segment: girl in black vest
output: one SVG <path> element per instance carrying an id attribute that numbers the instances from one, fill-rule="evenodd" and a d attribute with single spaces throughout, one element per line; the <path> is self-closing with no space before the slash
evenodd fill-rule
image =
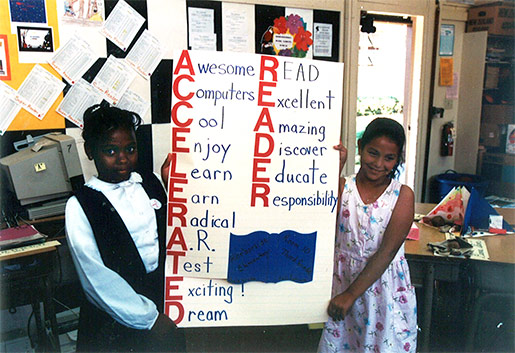
<path id="1" fill-rule="evenodd" d="M 85 112 L 83 134 L 85 151 L 89 159 L 94 161 L 99 175 L 91 178 L 66 204 L 66 227 L 68 243 L 85 295 L 80 314 L 77 345 L 77 351 L 97 352 L 101 351 L 146 352 L 177 352 L 186 351 L 183 334 L 169 317 L 163 314 L 164 274 L 167 196 L 161 182 L 153 173 L 136 172 L 138 153 L 135 130 L 141 123 L 141 119 L 137 114 L 114 107 L 94 105 Z M 166 186 L 170 159 L 169 155 L 161 170 L 163 182 Z"/>

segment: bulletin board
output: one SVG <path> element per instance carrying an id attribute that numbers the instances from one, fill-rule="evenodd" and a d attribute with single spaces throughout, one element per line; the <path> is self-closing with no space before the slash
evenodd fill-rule
<path id="1" fill-rule="evenodd" d="M 33 67 L 35 63 L 24 63 L 23 56 L 28 53 L 40 57 L 47 54 L 43 52 L 19 52 L 17 25 L 11 26 L 12 22 L 19 22 L 21 27 L 46 27 L 51 29 L 53 35 L 52 42 L 54 48 L 60 47 L 59 34 L 57 19 L 56 1 L 28 1 L 22 2 L 9 0 L 0 2 L 0 34 L 4 35 L 6 39 L 5 45 L 8 50 L 8 68 L 11 74 L 9 79 L 1 80 L 14 89 L 18 89 Z M 35 117 L 22 108 L 9 127 L 9 130 L 28 130 L 61 129 L 65 127 L 64 118 L 57 114 L 55 110 L 62 99 L 62 93 L 49 110 L 49 113 L 41 120 Z M 49 65 L 43 62 L 42 66 L 60 79 L 59 75 L 52 71 Z M 27 11 L 27 9 L 33 9 L 34 11 Z"/>
<path id="2" fill-rule="evenodd" d="M 188 49 L 206 49 L 196 47 L 193 38 L 202 30 L 207 43 L 211 37 L 213 42 L 210 49 L 225 50 L 224 45 L 231 51 L 245 51 L 247 46 L 237 42 L 253 39 L 253 52 L 259 54 L 276 55 L 316 59 L 337 62 L 339 58 L 339 37 L 340 13 L 335 11 L 288 8 L 279 6 L 238 4 L 204 0 L 187 0 L 188 16 Z M 288 37 L 297 34 L 300 29 L 306 32 L 305 37 L 310 44 L 303 47 L 299 45 L 285 45 L 284 49 L 272 46 L 273 35 Z M 227 22 L 236 21 L 235 26 L 227 28 Z M 190 17 L 193 11 L 197 14 L 197 21 L 194 21 L 195 17 Z M 199 18 L 208 19 L 209 26 Z M 252 22 L 251 28 L 244 25 L 248 22 Z M 242 23 L 236 23 L 243 18 L 247 20 Z M 232 38 L 225 41 L 226 36 Z"/>

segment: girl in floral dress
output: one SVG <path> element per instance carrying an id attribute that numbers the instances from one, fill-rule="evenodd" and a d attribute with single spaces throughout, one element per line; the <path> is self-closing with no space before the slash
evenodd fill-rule
<path id="1" fill-rule="evenodd" d="M 325 325 L 319 346 L 319 352 L 415 352 L 417 335 L 416 298 L 404 252 L 404 241 L 409 232 L 414 217 L 414 195 L 411 189 L 394 179 L 402 160 L 405 136 L 402 126 L 394 120 L 378 117 L 368 125 L 358 144 L 361 161 L 361 167 L 358 174 L 341 179 L 341 185 L 337 232 L 336 236 L 332 298 L 327 310 L 330 317 Z M 340 169 L 345 164 L 347 152 L 341 143 L 335 148 L 340 150 Z"/>

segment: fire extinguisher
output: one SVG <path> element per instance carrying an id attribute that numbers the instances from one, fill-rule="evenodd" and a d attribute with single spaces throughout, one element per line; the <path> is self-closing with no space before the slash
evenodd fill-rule
<path id="1" fill-rule="evenodd" d="M 447 123 L 443 125 L 441 140 L 441 146 L 440 153 L 441 151 L 441 156 L 452 156 L 453 154 L 454 138 L 453 133 L 454 127 L 453 129 L 453 125 L 452 121 Z"/>

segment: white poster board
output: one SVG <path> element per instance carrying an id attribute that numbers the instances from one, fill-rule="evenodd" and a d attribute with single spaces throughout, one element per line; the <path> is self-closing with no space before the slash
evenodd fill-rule
<path id="1" fill-rule="evenodd" d="M 217 52 L 181 51 L 174 58 L 174 73 L 172 91 L 171 166 L 169 186 L 165 311 L 181 327 L 294 324 L 324 321 L 331 288 L 339 165 L 338 152 L 332 148 L 339 142 L 341 121 L 343 64 L 276 56 Z"/>

